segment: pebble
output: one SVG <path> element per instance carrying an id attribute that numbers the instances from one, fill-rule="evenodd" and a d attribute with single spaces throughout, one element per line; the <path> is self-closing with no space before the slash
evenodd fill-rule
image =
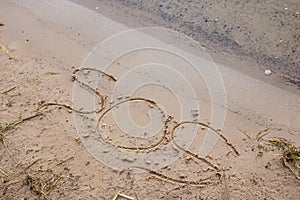
<path id="1" fill-rule="evenodd" d="M 266 69 L 264 73 L 266 75 L 271 75 L 272 72 L 270 71 L 272 70 Z"/>

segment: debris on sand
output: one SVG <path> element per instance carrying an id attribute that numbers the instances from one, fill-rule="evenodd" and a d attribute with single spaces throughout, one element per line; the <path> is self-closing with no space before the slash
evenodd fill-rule
<path id="1" fill-rule="evenodd" d="M 0 43 L 0 48 L 3 52 L 9 56 L 9 59 L 13 59 L 14 57 L 14 55 L 6 48 L 2 45 Z"/>
<path id="2" fill-rule="evenodd" d="M 289 141 L 283 138 L 279 138 L 281 139 L 271 139 L 263 140 L 267 143 L 265 145 L 261 144 L 260 147 L 267 151 L 276 150 L 282 151 L 281 152 L 281 159 L 283 163 L 283 165 L 291 171 L 294 175 L 296 179 L 300 180 L 300 148 L 295 146 L 294 145 L 292 141 Z"/>
<path id="3" fill-rule="evenodd" d="M 255 134 L 248 134 L 246 131 L 238 130 L 248 137 L 248 139 L 252 140 L 259 142 L 258 148 L 259 148 L 266 152 L 278 150 L 281 151 L 281 155 L 280 160 L 282 160 L 284 167 L 288 168 L 294 175 L 296 179 L 300 180 L 300 148 L 295 146 L 293 142 L 285 139 L 283 138 L 275 138 L 265 139 L 264 137 L 269 133 L 269 129 L 267 128 Z M 263 152 L 261 151 L 260 151 L 258 156 L 262 156 Z"/>
<path id="4" fill-rule="evenodd" d="M 299 181 L 300 179 L 300 148 L 298 148 L 290 141 L 285 140 L 287 139 L 269 139 L 268 141 L 276 148 L 282 151 L 282 158 L 281 158 L 285 167 L 289 168 L 290 170 L 295 176 Z"/>
<path id="5" fill-rule="evenodd" d="M 17 86 L 15 85 L 1 92 L 1 94 L 6 94 L 11 91 L 15 89 L 16 89 Z"/>
<path id="6" fill-rule="evenodd" d="M 42 113 L 35 113 L 35 114 L 25 118 L 19 119 L 11 123 L 7 123 L 4 125 L 0 127 L 0 133 L 2 134 L 8 130 L 14 128 L 18 125 L 24 122 L 34 118 L 42 115 Z"/>
<path id="7" fill-rule="evenodd" d="M 33 166 L 35 165 L 43 159 L 37 159 L 30 164 L 26 165 L 18 164 L 15 169 L 16 171 L 13 173 L 7 173 L 2 170 L 0 171 L 5 177 L 3 184 L 0 188 L 4 197 L 9 197 L 12 193 L 11 186 L 13 185 L 26 186 L 34 193 L 39 196 L 39 199 L 48 199 L 50 193 L 58 187 L 59 182 L 62 182 L 62 186 L 64 183 L 63 179 L 69 178 L 66 176 L 62 175 L 62 172 L 58 173 L 54 171 L 54 167 L 55 168 L 69 160 L 73 158 L 71 157 L 60 162 L 45 170 L 42 169 L 41 166 L 35 170 Z"/>
<path id="8" fill-rule="evenodd" d="M 117 200 L 119 198 L 117 197 L 121 197 L 129 200 L 134 200 L 134 198 L 127 195 L 123 194 L 119 191 L 118 190 L 115 194 L 114 198 L 113 199 L 113 200 Z"/>

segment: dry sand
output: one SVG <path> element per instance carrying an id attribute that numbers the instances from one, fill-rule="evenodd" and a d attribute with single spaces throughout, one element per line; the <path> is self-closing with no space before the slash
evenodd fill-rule
<path id="1" fill-rule="evenodd" d="M 234 155 L 229 147 L 219 141 L 210 155 L 212 162 L 222 169 L 222 181 L 218 184 L 201 187 L 168 182 L 160 179 L 148 179 L 151 174 L 145 172 L 137 174 L 126 171 L 113 170 L 94 158 L 83 144 L 75 128 L 72 114 L 56 107 L 49 107 L 43 115 L 27 121 L 4 133 L 4 140 L 11 154 L 2 142 L 0 146 L 0 160 L 2 173 L 0 173 L 0 199 L 38 199 L 40 195 L 35 193 L 33 185 L 38 185 L 29 175 L 33 175 L 32 169 L 39 172 L 33 176 L 42 178 L 50 174 L 49 182 L 57 182 L 48 197 L 50 199 L 112 199 L 117 190 L 136 199 L 297 199 L 300 194 L 299 182 L 291 172 L 283 166 L 280 151 L 265 152 L 258 148 L 258 141 L 246 137 L 239 129 L 254 135 L 268 127 L 268 134 L 266 138 L 279 137 L 294 141 L 296 146 L 300 146 L 300 121 L 299 117 L 300 107 L 300 100 L 297 89 L 284 90 L 276 86 L 276 79 L 270 81 L 270 77 L 260 76 L 264 81 L 257 79 L 261 71 L 252 76 L 236 71 L 234 66 L 229 67 L 219 64 L 219 68 L 224 81 L 226 92 L 226 119 L 223 127 L 218 127 L 240 153 L 239 157 Z M 0 44 L 8 48 L 16 59 L 9 60 L 6 54 L 0 52 L 1 65 L 0 92 L 15 86 L 17 87 L 5 94 L 1 94 L 0 122 L 2 126 L 9 122 L 32 115 L 41 101 L 71 104 L 73 92 L 72 71 L 79 66 L 93 47 L 111 35 L 129 29 L 129 28 L 98 13 L 67 1 L 29 1 L 2 0 L 0 10 L 0 21 L 6 25 L 0 27 Z M 159 172 L 178 179 L 197 180 L 213 172 L 212 168 L 185 154 L 180 158 Z M 209 99 L 205 97 L 200 101 L 204 111 L 209 110 Z M 135 63 L 125 57 L 119 61 L 121 66 L 128 66 Z M 41 159 L 32 165 L 26 174 L 13 174 L 25 170 L 21 166 L 27 166 L 37 160 Z M 208 120 L 209 116 L 204 113 L 202 120 Z M 197 137 L 195 142 L 201 142 L 203 138 Z M 193 145 L 190 150 L 198 152 Z M 299 54 L 293 58 L 296 62 Z M 52 171 L 44 171 L 52 167 Z M 278 56 L 284 56 L 279 51 Z M 121 75 L 116 74 L 117 79 Z M 114 63 L 115 68 L 119 65 Z"/>

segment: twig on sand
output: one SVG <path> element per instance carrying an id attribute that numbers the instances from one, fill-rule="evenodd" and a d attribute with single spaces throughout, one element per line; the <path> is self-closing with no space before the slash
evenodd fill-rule
<path id="1" fill-rule="evenodd" d="M 74 159 L 74 156 L 72 156 L 68 158 L 61 161 L 55 165 L 51 168 L 49 169 L 52 169 L 60 165 L 61 165 L 66 162 L 70 160 Z"/>
<path id="2" fill-rule="evenodd" d="M 134 198 L 127 195 L 123 194 L 119 191 L 117 191 L 114 196 L 113 199 L 113 200 L 117 200 L 119 198 L 117 197 L 121 197 L 129 200 L 134 200 Z"/>
<path id="3" fill-rule="evenodd" d="M 15 85 L 1 92 L 1 94 L 6 94 L 11 91 L 15 89 L 17 86 L 18 85 Z"/>
<path id="4" fill-rule="evenodd" d="M 1 126 L 0 131 L 1 136 L 4 132 L 5 132 L 11 129 L 11 128 L 15 128 L 18 125 L 26 121 L 42 115 L 44 114 L 41 113 L 37 113 L 28 117 L 23 118 L 15 121 L 11 123 L 7 123 L 3 126 Z"/>
<path id="5" fill-rule="evenodd" d="M 8 175 L 8 173 L 4 172 L 1 168 L 0 170 L 0 173 L 4 175 L 6 178 Z"/>
<path id="6" fill-rule="evenodd" d="M 0 43 L 0 48 L 3 52 L 9 56 L 9 59 L 13 59 L 14 57 L 14 55 L 6 48 L 2 45 Z"/>

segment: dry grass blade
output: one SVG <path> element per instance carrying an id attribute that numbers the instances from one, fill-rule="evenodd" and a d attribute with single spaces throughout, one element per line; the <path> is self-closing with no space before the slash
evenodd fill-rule
<path id="1" fill-rule="evenodd" d="M 66 162 L 74 159 L 74 156 L 72 156 L 59 162 L 51 168 L 49 169 L 53 170 L 52 169 L 65 163 Z"/>
<path id="2" fill-rule="evenodd" d="M 6 48 L 2 45 L 0 43 L 0 49 L 10 58 L 8 59 L 13 59 L 14 57 L 14 55 Z"/>
<path id="3" fill-rule="evenodd" d="M 15 129 L 18 127 L 16 126 L 24 122 L 34 118 L 42 115 L 42 113 L 37 113 L 35 114 L 25 118 L 20 119 L 10 123 L 7 123 L 2 126 L 1 125 L 0 132 L 1 135 L 0 138 L 4 139 L 3 138 L 3 133 L 11 129 Z"/>
<path id="4" fill-rule="evenodd" d="M 47 72 L 42 75 L 58 75 L 60 73 L 56 72 Z"/>
<path id="5" fill-rule="evenodd" d="M 6 177 L 9 175 L 9 174 L 5 172 L 1 169 L 0 168 L 0 173 Z"/>
<path id="6" fill-rule="evenodd" d="M 16 89 L 17 86 L 15 85 L 1 92 L 1 94 L 6 94 L 11 91 L 15 89 Z"/>
<path id="7" fill-rule="evenodd" d="M 0 130 L 0 142 L 3 142 L 4 140 L 3 134 Z"/>
<path id="8" fill-rule="evenodd" d="M 239 129 L 237 130 L 239 131 L 245 135 L 249 140 L 254 140 L 259 141 L 265 136 L 268 134 L 269 128 L 265 128 L 267 129 L 264 129 L 260 131 L 256 134 L 251 134 L 246 131 Z"/>

